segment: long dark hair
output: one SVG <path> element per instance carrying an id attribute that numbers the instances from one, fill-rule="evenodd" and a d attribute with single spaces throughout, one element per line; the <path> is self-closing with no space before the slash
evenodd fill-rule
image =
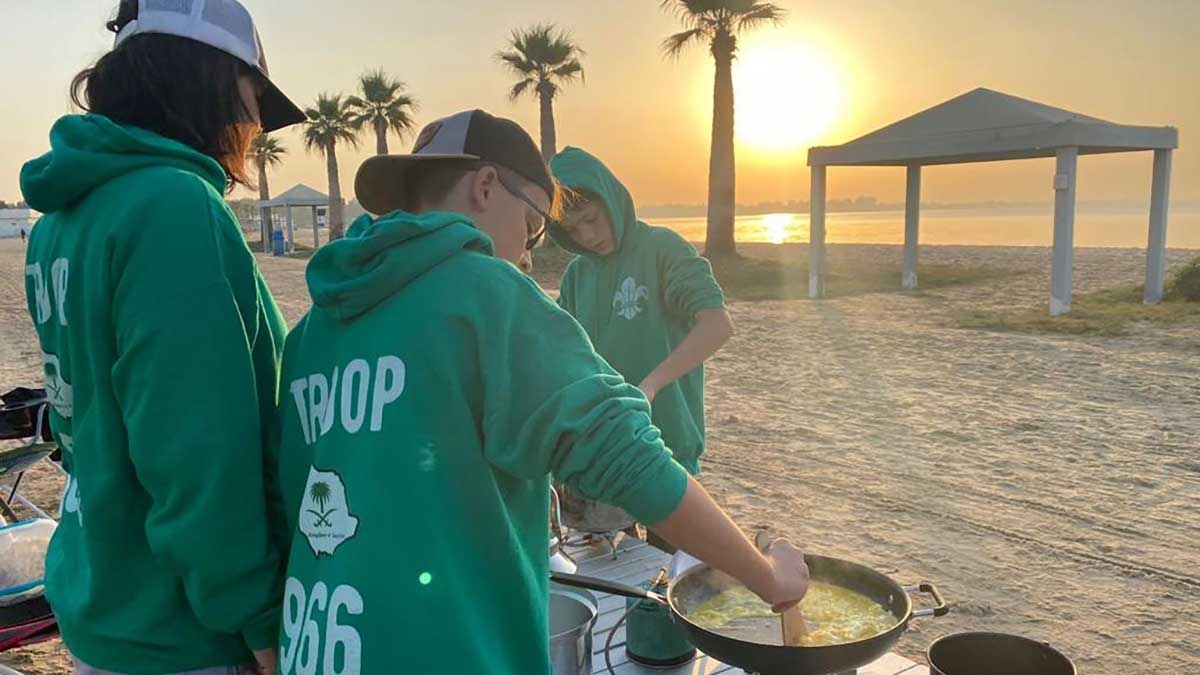
<path id="1" fill-rule="evenodd" d="M 120 124 L 139 127 L 183 143 L 216 160 L 226 172 L 228 190 L 237 184 L 253 187 L 246 168 L 246 154 L 258 128 L 251 121 L 238 87 L 239 76 L 254 72 L 235 57 L 205 44 L 171 35 L 144 34 L 133 36 L 74 77 L 71 84 L 71 99 L 79 108 L 105 116 Z M 138 16 L 137 0 L 121 0 L 115 19 L 106 25 L 114 34 Z"/>

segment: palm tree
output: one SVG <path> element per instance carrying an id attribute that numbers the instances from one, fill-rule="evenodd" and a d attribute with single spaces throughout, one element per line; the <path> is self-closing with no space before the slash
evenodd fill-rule
<path id="1" fill-rule="evenodd" d="M 323 481 L 319 481 L 310 486 L 309 496 L 316 501 L 319 508 L 323 510 L 331 497 L 332 492 L 329 484 Z"/>
<path id="2" fill-rule="evenodd" d="M 575 79 L 584 80 L 583 68 L 578 58 L 586 54 L 573 40 L 569 33 L 559 30 L 552 24 L 539 24 L 526 29 L 513 31 L 508 43 L 509 50 L 498 52 L 496 58 L 507 67 L 518 79 L 509 92 L 510 99 L 515 101 L 527 92 L 538 95 L 540 103 L 540 139 L 543 158 L 548 162 L 556 152 L 556 138 L 553 107 L 553 101 L 562 86 L 570 83 Z"/>
<path id="3" fill-rule="evenodd" d="M 267 167 L 275 167 L 281 164 L 283 155 L 286 154 L 286 149 L 278 139 L 261 132 L 252 142 L 250 149 L 250 156 L 254 161 L 258 170 L 258 184 L 260 201 L 264 202 L 270 199 L 267 171 Z M 269 252 L 271 244 L 270 207 L 260 207 L 260 214 L 261 222 L 260 229 L 263 239 L 262 243 L 264 252 Z"/>
<path id="4" fill-rule="evenodd" d="M 376 153 L 380 155 L 388 154 L 387 134 L 389 130 L 400 136 L 414 127 L 414 121 L 411 114 L 417 107 L 416 100 L 404 92 L 405 86 L 403 82 L 389 76 L 381 69 L 363 74 L 359 79 L 360 96 L 350 96 L 345 102 L 355 110 L 355 123 L 361 127 L 369 126 L 374 130 L 376 139 Z"/>
<path id="5" fill-rule="evenodd" d="M 753 0 L 661 0 L 662 9 L 673 9 L 686 29 L 667 38 L 662 45 L 668 57 L 676 57 L 690 44 L 706 42 L 715 61 L 715 71 L 710 160 L 706 244 L 705 254 L 710 257 L 736 254 L 734 232 L 735 182 L 734 121 L 734 95 L 732 79 L 732 62 L 735 57 L 738 33 L 766 23 L 780 23 L 786 11 L 772 3 Z"/>
<path id="6" fill-rule="evenodd" d="M 323 152 L 326 159 L 329 190 L 330 240 L 342 238 L 345 226 L 336 151 L 337 144 L 344 143 L 356 148 L 358 143 L 355 113 L 341 94 L 333 95 L 323 93 L 318 96 L 316 106 L 305 109 L 304 143 L 307 150 Z"/>

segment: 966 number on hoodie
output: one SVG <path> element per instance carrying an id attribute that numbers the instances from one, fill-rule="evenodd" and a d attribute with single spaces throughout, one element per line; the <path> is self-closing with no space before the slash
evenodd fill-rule
<path id="1" fill-rule="evenodd" d="M 359 675 L 361 666 L 361 641 L 359 633 L 351 626 L 339 623 L 342 617 L 360 616 L 363 611 L 363 600 L 357 589 L 348 585 L 338 585 L 330 593 L 325 583 L 317 582 L 308 593 L 303 583 L 291 576 L 286 582 L 283 609 L 283 632 L 287 643 L 280 646 L 281 674 L 289 675 Z"/>

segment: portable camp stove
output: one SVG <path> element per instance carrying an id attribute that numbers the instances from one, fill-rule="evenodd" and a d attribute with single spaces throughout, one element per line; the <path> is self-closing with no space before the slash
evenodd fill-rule
<path id="1" fill-rule="evenodd" d="M 670 668 L 687 663 L 695 658 L 697 651 L 684 632 L 673 620 L 668 606 L 650 600 L 628 598 L 626 602 L 627 613 L 626 640 L 626 651 L 628 660 L 650 668 Z M 669 583 L 667 568 L 662 566 L 653 579 L 640 585 L 645 589 L 665 596 Z"/>

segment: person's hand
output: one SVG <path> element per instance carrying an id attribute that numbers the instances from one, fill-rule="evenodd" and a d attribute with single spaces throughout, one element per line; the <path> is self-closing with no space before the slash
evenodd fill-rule
<path id="1" fill-rule="evenodd" d="M 647 378 L 640 383 L 637 387 L 643 392 L 649 403 L 652 404 L 659 389 Z"/>
<path id="2" fill-rule="evenodd" d="M 531 251 L 527 250 L 520 256 L 518 268 L 527 275 L 533 274 L 533 260 Z"/>
<path id="3" fill-rule="evenodd" d="M 770 564 L 772 572 L 769 586 L 758 594 L 764 601 L 772 606 L 774 612 L 783 612 L 799 603 L 807 592 L 810 578 L 803 552 L 792 544 L 783 540 L 777 540 L 767 549 L 765 556 Z"/>
<path id="4" fill-rule="evenodd" d="M 256 668 L 256 672 L 260 675 L 276 675 L 277 671 L 277 649 L 273 647 L 255 651 L 253 653 Z"/>

